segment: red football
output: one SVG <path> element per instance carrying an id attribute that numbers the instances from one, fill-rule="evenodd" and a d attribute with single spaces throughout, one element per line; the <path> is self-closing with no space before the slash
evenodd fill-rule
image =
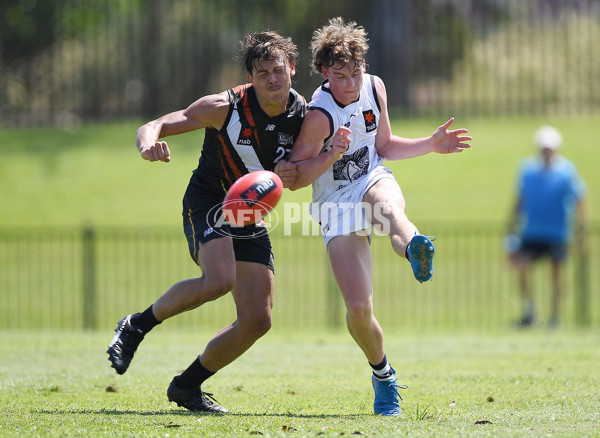
<path id="1" fill-rule="evenodd" d="M 230 223 L 237 226 L 248 225 L 258 222 L 270 211 L 276 206 L 283 192 L 283 184 L 279 176 L 272 171 L 261 170 L 248 173 L 236 181 L 229 189 L 224 200 L 222 209 L 225 219 Z"/>

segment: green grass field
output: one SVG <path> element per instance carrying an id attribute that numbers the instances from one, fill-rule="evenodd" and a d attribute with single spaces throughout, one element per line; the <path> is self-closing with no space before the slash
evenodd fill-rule
<path id="1" fill-rule="evenodd" d="M 197 164 L 203 137 L 203 132 L 190 133 L 169 139 L 172 155 L 172 163 L 147 163 L 140 158 L 134 143 L 137 121 L 128 123 L 87 125 L 72 131 L 58 131 L 50 129 L 0 129 L 0 203 L 2 207 L 0 226 L 74 226 L 86 223 L 115 226 L 136 225 L 172 225 L 180 228 L 181 199 L 191 172 Z M 596 132 L 599 118 L 590 117 L 544 119 L 523 117 L 515 118 L 457 120 L 454 127 L 467 127 L 474 138 L 472 150 L 449 156 L 431 155 L 389 164 L 402 188 L 407 202 L 407 214 L 415 221 L 476 222 L 505 222 L 513 197 L 514 181 L 517 165 L 521 159 L 535 152 L 531 139 L 536 128 L 545 123 L 552 123 L 562 131 L 565 140 L 562 152 L 577 165 L 588 186 L 590 195 L 590 218 L 600 220 L 600 203 L 595 201 L 600 187 L 600 175 L 596 170 L 600 155 L 600 149 Z M 394 133 L 407 137 L 429 136 L 444 120 L 394 120 L 393 125 Z M 281 212 L 285 202 L 309 202 L 310 188 L 293 192 L 286 191 L 278 208 Z"/>
<path id="2" fill-rule="evenodd" d="M 158 330 L 145 340 L 126 375 L 116 376 L 109 367 L 104 352 L 111 333 L 50 333 L 0 332 L 0 377 L 0 436 L 172 436 L 232 437 L 247 436 L 422 436 L 432 437 L 475 436 L 563 436 L 584 437 L 600 436 L 600 396 L 597 389 L 600 383 L 600 340 L 597 333 L 532 331 L 485 337 L 475 336 L 396 337 L 387 341 L 388 354 L 401 382 L 410 386 L 403 393 L 403 415 L 397 419 L 372 416 L 372 395 L 368 365 L 347 334 L 316 335 L 308 333 L 270 334 L 261 340 L 244 356 L 206 382 L 204 387 L 232 412 L 228 416 L 214 416 L 192 413 L 168 403 L 165 393 L 170 380 L 192 360 L 208 337 L 206 333 L 167 335 Z"/>

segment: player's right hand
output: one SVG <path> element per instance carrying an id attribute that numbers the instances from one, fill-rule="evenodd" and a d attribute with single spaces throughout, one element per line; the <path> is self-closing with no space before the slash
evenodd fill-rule
<path id="1" fill-rule="evenodd" d="M 157 161 L 170 162 L 170 151 L 168 145 L 166 141 L 158 141 L 153 144 L 146 146 L 141 146 L 140 153 L 142 158 L 151 162 Z"/>
<path id="2" fill-rule="evenodd" d="M 352 132 L 348 127 L 340 126 L 334 136 L 332 141 L 331 152 L 333 154 L 335 161 L 339 161 L 347 150 L 351 141 L 350 136 Z"/>
<path id="3" fill-rule="evenodd" d="M 297 174 L 297 168 L 296 164 L 282 159 L 278 161 L 274 168 L 274 172 L 279 176 L 282 181 L 284 188 L 289 188 L 294 184 Z"/>

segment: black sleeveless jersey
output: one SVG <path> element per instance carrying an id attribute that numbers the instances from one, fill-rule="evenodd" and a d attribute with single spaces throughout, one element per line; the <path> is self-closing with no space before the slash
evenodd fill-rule
<path id="1" fill-rule="evenodd" d="M 306 110 L 306 103 L 303 97 L 294 90 L 290 90 L 291 103 L 285 112 L 275 117 L 269 117 L 259 106 L 254 87 L 249 83 L 228 90 L 230 105 L 229 111 L 222 129 L 206 128 L 204 142 L 198 166 L 193 172 L 187 194 L 196 194 L 222 199 L 232 184 L 243 175 L 256 170 L 272 170 L 278 161 L 287 157 L 299 133 Z"/>

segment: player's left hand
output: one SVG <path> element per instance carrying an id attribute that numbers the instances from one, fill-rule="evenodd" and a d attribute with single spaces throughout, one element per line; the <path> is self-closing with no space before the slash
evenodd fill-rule
<path id="1" fill-rule="evenodd" d="M 461 135 L 468 133 L 468 129 L 447 130 L 454 121 L 453 117 L 444 124 L 438 128 L 432 136 L 433 151 L 442 154 L 462 152 L 466 148 L 470 148 L 470 144 L 465 142 L 472 140 L 472 136 L 467 136 Z"/>
<path id="2" fill-rule="evenodd" d="M 275 165 L 274 172 L 281 178 L 284 188 L 288 188 L 294 184 L 296 178 L 297 172 L 296 164 L 282 159 Z"/>

